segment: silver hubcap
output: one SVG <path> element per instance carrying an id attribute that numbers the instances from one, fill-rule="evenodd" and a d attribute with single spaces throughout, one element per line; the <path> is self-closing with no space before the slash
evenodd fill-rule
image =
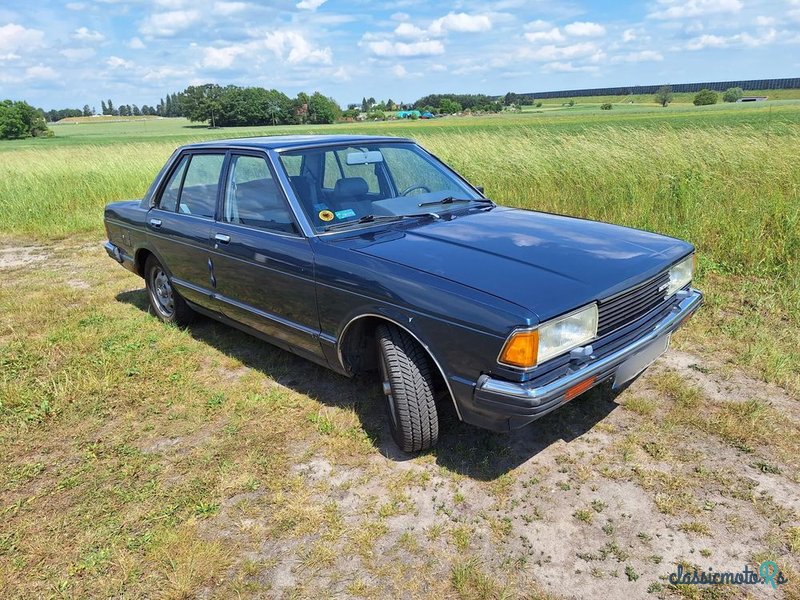
<path id="1" fill-rule="evenodd" d="M 153 272 L 151 294 L 159 311 L 163 315 L 167 317 L 171 316 L 174 310 L 174 300 L 173 291 L 169 281 L 166 275 L 162 269 L 156 268 Z"/>

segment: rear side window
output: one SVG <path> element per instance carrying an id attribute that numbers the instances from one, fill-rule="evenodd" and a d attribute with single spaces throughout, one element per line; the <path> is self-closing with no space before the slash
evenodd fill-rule
<path id="1" fill-rule="evenodd" d="M 238 156 L 234 155 L 231 160 L 230 173 L 226 189 L 223 216 L 223 220 L 229 223 L 239 224 L 262 229 L 290 233 L 297 233 L 293 218 L 265 160 L 260 157 L 242 155 Z"/>
<path id="2" fill-rule="evenodd" d="M 162 194 L 158 205 L 160 209 L 172 212 L 176 211 L 178 197 L 180 192 L 180 188 L 189 158 L 185 155 L 180 161 L 179 165 L 174 171 L 169 181 Z"/>
<path id="3" fill-rule="evenodd" d="M 214 217 L 221 173 L 224 160 L 224 154 L 198 154 L 191 157 L 179 198 L 178 212 L 185 214 L 210 218 Z"/>

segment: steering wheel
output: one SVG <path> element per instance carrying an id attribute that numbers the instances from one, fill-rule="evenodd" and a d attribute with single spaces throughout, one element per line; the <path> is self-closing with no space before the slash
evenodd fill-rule
<path id="1" fill-rule="evenodd" d="M 426 186 L 424 185 L 419 184 L 421 185 L 413 185 L 407 188 L 400 193 L 400 196 L 405 196 L 412 191 L 419 189 L 422 189 L 429 193 L 432 191 Z"/>

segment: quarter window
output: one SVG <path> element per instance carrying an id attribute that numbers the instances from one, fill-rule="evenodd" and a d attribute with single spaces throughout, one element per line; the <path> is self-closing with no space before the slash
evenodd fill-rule
<path id="1" fill-rule="evenodd" d="M 178 166 L 174 171 L 170 179 L 161 196 L 159 203 L 159 208 L 166 211 L 175 212 L 181 185 L 188 161 L 188 157 L 184 156 L 180 161 Z"/>
<path id="2" fill-rule="evenodd" d="M 198 154 L 192 156 L 185 176 L 179 200 L 178 209 L 180 213 L 210 218 L 214 217 L 219 186 L 219 181 L 225 154 Z"/>
<path id="3" fill-rule="evenodd" d="M 226 189 L 223 216 L 225 222 L 250 226 L 262 229 L 292 233 L 297 233 L 293 218 L 265 160 L 260 157 L 241 155 L 234 155 L 231 160 L 230 173 Z"/>

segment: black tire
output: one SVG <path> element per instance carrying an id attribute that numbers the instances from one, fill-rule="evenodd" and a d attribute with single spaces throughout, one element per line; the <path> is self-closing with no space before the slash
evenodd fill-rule
<path id="1" fill-rule="evenodd" d="M 196 314 L 172 286 L 165 269 L 155 257 L 151 255 L 145 263 L 145 279 L 151 311 L 162 321 L 180 326 L 188 325 L 195 319 Z"/>
<path id="2" fill-rule="evenodd" d="M 390 427 L 395 442 L 404 452 L 417 452 L 431 448 L 437 443 L 439 430 L 438 417 L 435 401 L 435 388 L 431 361 L 425 350 L 406 332 L 391 324 L 381 324 L 376 329 L 376 339 L 378 347 L 381 380 L 388 407 Z"/>

